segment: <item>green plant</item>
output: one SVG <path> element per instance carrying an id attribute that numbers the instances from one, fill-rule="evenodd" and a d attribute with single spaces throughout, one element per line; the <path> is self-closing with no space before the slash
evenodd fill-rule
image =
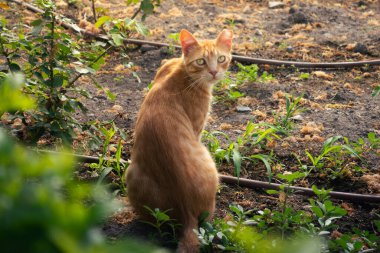
<path id="1" fill-rule="evenodd" d="M 0 75 L 0 118 L 6 112 L 18 111 L 20 110 L 22 111 L 27 109 L 31 109 L 35 106 L 34 101 L 31 97 L 25 95 L 21 92 L 21 88 L 25 83 L 24 76 L 18 73 L 14 74 L 6 74 L 1 72 Z"/>
<path id="2" fill-rule="evenodd" d="M 284 116 L 280 116 L 276 118 L 276 124 L 285 131 L 290 131 L 293 127 L 293 122 L 291 119 L 294 115 L 302 111 L 300 101 L 303 97 L 303 94 L 298 97 L 294 98 L 287 95 L 286 96 L 286 111 Z"/>
<path id="3" fill-rule="evenodd" d="M 44 10 L 40 17 L 32 22 L 32 30 L 26 34 L 22 27 L 17 29 L 8 29 L 8 21 L 2 18 L 0 22 L 1 29 L 0 36 L 1 54 L 6 57 L 9 70 L 13 73 L 17 71 L 24 73 L 26 80 L 24 92 L 32 95 L 36 100 L 36 110 L 31 110 L 21 113 L 15 113 L 14 117 L 21 118 L 23 123 L 28 129 L 26 138 L 33 140 L 39 139 L 42 135 L 47 133 L 61 139 L 66 143 L 70 143 L 75 135 L 73 129 L 81 129 L 81 126 L 71 114 L 77 110 L 86 110 L 80 99 L 81 96 L 89 98 L 89 92 L 74 85 L 81 76 L 94 73 L 104 62 L 103 58 L 108 51 L 101 48 L 102 44 L 97 43 L 80 45 L 79 42 L 64 32 L 61 27 L 56 25 L 55 5 L 50 1 L 36 1 Z"/>
<path id="4" fill-rule="evenodd" d="M 154 252 L 150 246 L 144 246 L 132 241 L 124 240 L 111 245 L 106 242 L 105 237 L 101 232 L 99 225 L 105 217 L 115 211 L 119 207 L 105 189 L 88 184 L 81 183 L 73 179 L 73 173 L 72 169 L 75 163 L 72 157 L 67 155 L 54 155 L 50 154 L 40 155 L 17 144 L 6 135 L 5 131 L 0 130 L 0 238 L 2 252 L 46 252 L 50 253 L 93 252 Z M 9 75 L 0 80 L 0 106 L 0 114 L 12 110 L 19 110 L 30 109 L 33 104 L 30 99 L 20 93 L 19 88 L 24 78 L 17 74 L 15 76 Z M 17 100 L 7 100 L 8 95 Z"/>
<path id="5" fill-rule="evenodd" d="M 219 131 L 207 132 L 205 129 L 203 132 L 202 139 L 207 142 L 207 146 L 210 152 L 218 163 L 220 163 L 224 161 L 228 163 L 232 162 L 234 166 L 234 175 L 239 178 L 240 177 L 242 161 L 244 160 L 248 160 L 252 162 L 260 161 L 264 163 L 265 167 L 267 168 L 269 180 L 272 178 L 270 165 L 271 161 L 271 155 L 256 154 L 250 155 L 245 154 L 245 150 L 246 151 L 244 147 L 247 143 L 247 139 L 243 137 L 238 137 L 236 141 L 231 140 L 229 136 L 225 133 Z M 222 148 L 223 144 L 215 137 L 219 135 L 224 137 L 227 142 L 226 148 Z M 242 155 L 241 150 L 244 154 Z"/>
<path id="6" fill-rule="evenodd" d="M 125 173 L 129 165 L 129 162 L 122 162 L 121 156 L 122 150 L 122 139 L 126 139 L 125 133 L 121 129 L 117 128 L 113 121 L 111 122 L 107 122 L 100 126 L 99 131 L 104 135 L 104 141 L 102 147 L 102 152 L 99 158 L 99 162 L 97 163 L 90 164 L 90 168 L 94 169 L 101 174 L 98 179 L 98 186 L 106 177 L 106 176 L 112 172 L 115 172 L 117 177 L 117 191 L 121 191 L 122 194 L 126 194 Z M 114 137 L 117 132 L 119 132 L 121 137 L 117 142 L 117 146 L 115 154 L 115 158 L 108 157 L 108 153 L 111 146 L 110 142 Z M 110 127 L 107 130 L 107 124 Z"/>
<path id="7" fill-rule="evenodd" d="M 170 218 L 170 217 L 167 213 L 171 211 L 171 209 L 165 211 L 161 211 L 159 208 L 151 209 L 150 207 L 144 206 L 148 211 L 153 218 L 154 218 L 154 222 L 147 221 L 143 221 L 143 223 L 145 223 L 153 227 L 158 231 L 160 238 L 163 238 L 167 236 L 171 237 L 173 241 L 176 237 L 176 231 L 182 226 L 176 222 L 176 220 Z M 169 226 L 171 230 L 170 231 L 172 232 L 165 232 L 165 226 Z"/>
<path id="8" fill-rule="evenodd" d="M 281 208 L 280 212 L 276 211 L 272 212 L 271 218 L 276 226 L 280 231 L 282 239 L 285 239 L 285 234 L 291 231 L 293 225 L 297 224 L 297 226 L 304 224 L 310 221 L 309 217 L 303 212 L 293 210 L 293 208 L 288 205 L 288 198 L 290 194 L 292 194 L 293 191 L 289 186 L 293 185 L 297 180 L 304 177 L 306 173 L 301 173 L 297 171 L 297 172 L 285 174 L 278 174 L 277 177 L 281 179 L 285 180 L 286 183 L 280 186 L 280 190 L 267 190 L 267 193 L 272 194 L 279 194 L 280 196 Z"/>
<path id="9" fill-rule="evenodd" d="M 154 9 L 155 7 L 160 5 L 160 0 L 127 0 L 126 3 L 129 4 L 136 4 L 140 2 L 139 8 L 137 10 L 133 15 L 131 18 L 131 19 L 135 19 L 137 15 L 141 12 L 143 13 L 142 18 L 141 16 L 142 21 L 144 21 L 148 15 L 153 14 Z"/>
<path id="10" fill-rule="evenodd" d="M 101 16 L 95 24 L 95 27 L 99 28 L 101 27 L 105 30 L 108 35 L 112 40 L 111 42 L 113 46 L 118 47 L 125 47 L 124 40 L 130 38 L 134 34 L 140 34 L 145 36 L 149 34 L 148 28 L 142 23 L 132 18 L 132 19 L 127 18 L 123 19 L 116 19 L 109 16 Z"/>
<path id="11" fill-rule="evenodd" d="M 320 235 L 330 233 L 326 230 L 333 228 L 333 220 L 338 219 L 342 217 L 347 214 L 346 210 L 338 206 L 335 206 L 332 201 L 329 200 L 328 195 L 331 190 L 324 190 L 323 187 L 320 191 L 316 186 L 312 186 L 313 191 L 317 196 L 319 200 L 309 199 L 311 205 L 311 209 L 316 217 L 318 222 L 320 226 Z"/>
<path id="12" fill-rule="evenodd" d="M 329 177 L 334 178 L 338 177 L 344 174 L 345 170 L 350 169 L 351 164 L 346 161 L 345 155 L 353 156 L 361 160 L 362 158 L 356 150 L 350 146 L 346 144 L 336 144 L 339 140 L 343 139 L 347 140 L 341 136 L 335 136 L 329 138 L 324 142 L 323 146 L 319 155 L 314 156 L 306 150 L 305 153 L 311 163 L 310 166 L 302 164 L 302 163 L 296 155 L 296 157 L 300 164 L 303 170 L 307 171 L 307 176 L 311 171 L 324 172 L 329 172 Z"/>
<path id="13" fill-rule="evenodd" d="M 175 49 L 174 44 L 177 44 L 179 41 L 179 33 L 172 33 L 168 35 L 168 39 L 169 38 L 171 42 L 168 49 L 169 54 L 173 54 L 172 55 L 175 53 Z"/>
<path id="14" fill-rule="evenodd" d="M 299 79 L 304 80 L 306 80 L 310 78 L 310 74 L 308 73 L 302 73 L 299 75 Z"/>
<path id="15" fill-rule="evenodd" d="M 374 97 L 380 94 L 380 86 L 379 85 L 375 87 L 371 95 Z"/>
<path id="16" fill-rule="evenodd" d="M 371 153 L 379 155 L 376 150 L 380 148 L 380 137 L 377 137 L 375 133 L 371 132 L 367 134 L 367 138 L 366 139 L 362 138 L 360 138 L 355 142 L 350 142 L 345 136 L 344 138 L 346 145 L 351 146 L 352 146 L 356 153 L 360 155 L 364 155 L 367 153 Z"/>
<path id="17" fill-rule="evenodd" d="M 243 83 L 260 81 L 261 82 L 266 82 L 274 79 L 272 75 L 265 71 L 260 76 L 259 71 L 259 67 L 256 65 L 248 65 L 246 66 L 239 63 L 236 63 L 239 69 L 239 71 L 234 75 L 231 74 L 231 72 L 227 72 L 224 79 L 221 80 L 218 84 L 214 86 L 214 90 L 218 93 L 222 92 L 224 95 L 216 95 L 217 100 L 222 100 L 235 101 L 241 97 L 245 95 L 241 91 L 240 93 L 239 88 Z"/>

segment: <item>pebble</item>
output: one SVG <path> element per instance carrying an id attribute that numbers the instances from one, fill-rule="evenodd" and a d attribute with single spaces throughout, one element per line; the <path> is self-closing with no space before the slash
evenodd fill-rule
<path id="1" fill-rule="evenodd" d="M 291 46 L 287 46 L 286 50 L 289 54 L 290 53 L 294 52 L 294 48 Z"/>
<path id="2" fill-rule="evenodd" d="M 271 9 L 282 8 L 286 5 L 282 2 L 278 1 L 269 1 L 268 4 L 268 8 Z"/>
<path id="3" fill-rule="evenodd" d="M 255 35 L 260 37 L 264 35 L 263 34 L 261 30 L 260 29 L 256 29 L 255 31 Z"/>
<path id="4" fill-rule="evenodd" d="M 353 49 L 353 51 L 359 53 L 364 54 L 368 54 L 369 52 L 367 46 L 365 46 L 365 45 L 361 43 L 357 43 Z"/>
<path id="5" fill-rule="evenodd" d="M 237 106 L 236 110 L 238 111 L 236 112 L 250 112 L 253 110 L 247 106 Z"/>
<path id="6" fill-rule="evenodd" d="M 308 17 L 303 13 L 299 11 L 297 12 L 293 12 L 291 16 L 290 15 L 288 19 L 291 23 L 298 24 L 305 24 L 310 23 L 310 21 Z"/>
<path id="7" fill-rule="evenodd" d="M 302 121 L 303 119 L 304 118 L 300 115 L 296 115 L 290 118 L 291 119 L 297 121 Z"/>

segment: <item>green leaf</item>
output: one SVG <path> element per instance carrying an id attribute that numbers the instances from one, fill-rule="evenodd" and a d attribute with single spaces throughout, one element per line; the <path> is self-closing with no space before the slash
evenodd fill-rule
<path id="1" fill-rule="evenodd" d="M 279 194 L 279 191 L 277 190 L 267 190 L 265 191 L 269 194 Z"/>
<path id="2" fill-rule="evenodd" d="M 380 94 L 380 85 L 379 85 L 375 87 L 371 95 L 374 97 Z"/>
<path id="3" fill-rule="evenodd" d="M 98 19 L 96 23 L 95 22 L 95 27 L 98 28 L 104 24 L 106 22 L 112 19 L 111 18 L 110 16 L 103 16 L 99 18 Z"/>
<path id="4" fill-rule="evenodd" d="M 100 176 L 99 177 L 99 178 L 97 182 L 97 184 L 100 184 L 104 179 L 113 169 L 112 167 L 107 167 L 103 169 Z"/>
<path id="5" fill-rule="evenodd" d="M 42 19 L 38 19 L 31 22 L 31 24 L 33 27 L 32 31 L 31 32 L 32 35 L 34 36 L 38 36 L 42 30 L 44 24 Z"/>
<path id="6" fill-rule="evenodd" d="M 154 9 L 154 5 L 152 4 L 152 0 L 142 0 L 140 7 L 142 11 L 143 11 L 145 15 L 150 14 L 152 14 Z"/>
<path id="7" fill-rule="evenodd" d="M 56 74 L 54 77 L 54 82 L 52 86 L 55 87 L 61 87 L 63 84 L 64 80 L 64 76 L 60 74 Z"/>
<path id="8" fill-rule="evenodd" d="M 257 159 L 261 160 L 264 164 L 266 168 L 268 176 L 268 181 L 271 182 L 272 180 L 273 175 L 272 172 L 269 157 L 265 155 L 261 154 L 254 154 L 256 155 L 251 155 L 248 159 L 252 160 Z"/>
<path id="9" fill-rule="evenodd" d="M 1 78 L 0 89 L 0 117 L 5 111 L 18 110 L 23 110 L 30 109 L 34 107 L 34 102 L 31 98 L 26 96 L 22 93 L 20 89 L 24 84 L 24 79 L 23 75 L 19 74 L 12 75 L 5 75 L 3 80 Z"/>
<path id="10" fill-rule="evenodd" d="M 311 208 L 314 213 L 314 215 L 315 213 L 317 217 L 322 218 L 324 216 L 322 211 L 319 207 L 315 206 L 312 206 Z"/>
<path id="11" fill-rule="evenodd" d="M 238 149 L 238 147 L 235 147 L 232 152 L 233 152 L 233 156 L 232 157 L 234 165 L 234 172 L 235 176 L 239 178 L 240 177 L 241 167 L 242 158 L 240 153 Z"/>
<path id="12" fill-rule="evenodd" d="M 119 34 L 111 34 L 111 37 L 116 46 L 120 46 L 123 45 L 124 38 Z"/>
<path id="13" fill-rule="evenodd" d="M 150 35 L 149 34 L 149 30 L 144 24 L 140 22 L 136 22 L 135 27 L 138 33 L 144 36 Z"/>
<path id="14" fill-rule="evenodd" d="M 21 67 L 16 63 L 12 62 L 13 63 L 10 63 L 9 67 L 12 72 L 17 72 L 21 71 Z"/>
<path id="15" fill-rule="evenodd" d="M 160 221 L 166 221 L 170 220 L 170 218 L 166 213 L 162 212 L 159 211 L 156 215 L 157 220 Z"/>

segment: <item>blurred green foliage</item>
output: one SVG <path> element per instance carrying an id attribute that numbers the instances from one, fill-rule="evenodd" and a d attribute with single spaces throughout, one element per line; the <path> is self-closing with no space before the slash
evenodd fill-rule
<path id="1" fill-rule="evenodd" d="M 45 253 L 58 252 L 76 253 L 81 252 L 153 252 L 152 248 L 130 241 L 121 241 L 113 245 L 108 244 L 100 229 L 100 223 L 119 207 L 111 196 L 103 187 L 79 182 L 73 179 L 72 169 L 74 165 L 73 157 L 66 155 L 54 155 L 50 154 L 40 155 L 17 144 L 0 128 L 0 238 L 1 252 L 41 252 Z M 18 75 L 14 76 L 4 76 L 0 83 L 0 115 L 8 110 L 25 109 L 33 105 L 32 101 L 19 92 L 22 77 Z"/>

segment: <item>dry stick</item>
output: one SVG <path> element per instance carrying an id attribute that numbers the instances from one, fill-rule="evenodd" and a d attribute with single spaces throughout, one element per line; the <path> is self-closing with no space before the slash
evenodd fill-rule
<path id="1" fill-rule="evenodd" d="M 288 66 L 298 68 L 308 68 L 312 69 L 317 68 L 349 68 L 365 66 L 380 66 L 380 59 L 354 62 L 333 62 L 323 63 L 301 62 L 288 61 L 276 60 L 257 58 L 247 57 L 248 56 L 233 55 L 233 60 L 235 60 L 243 63 L 258 64 L 264 64 L 278 66 Z M 72 30 L 94 38 L 98 40 L 107 42 L 111 39 L 108 36 L 104 35 L 95 34 L 80 28 L 78 26 L 61 21 L 60 23 L 64 28 Z M 160 47 L 168 47 L 173 46 L 167 43 L 162 43 L 143 40 L 131 39 L 126 39 L 123 41 L 127 44 L 146 45 L 150 45 Z M 43 11 L 36 7 L 27 3 L 24 3 L 18 0 L 8 0 L 8 1 L 23 5 L 28 9 L 34 12 L 39 13 L 43 13 Z M 174 46 L 176 48 L 181 48 L 178 46 Z"/>
<path id="2" fill-rule="evenodd" d="M 91 0 L 92 5 L 92 9 L 94 21 L 95 24 L 97 22 L 97 18 L 95 4 L 95 0 Z"/>
<path id="3" fill-rule="evenodd" d="M 252 189 L 256 188 L 263 189 L 270 189 L 279 190 L 281 185 L 279 184 L 247 179 L 234 177 L 225 175 L 219 174 L 219 177 L 223 183 L 245 187 Z M 356 202 L 376 203 L 380 203 L 380 195 L 361 194 L 341 192 L 331 191 L 329 194 L 331 198 Z M 314 196 L 315 194 L 312 189 L 308 188 L 293 186 L 288 186 L 284 188 L 293 190 L 295 194 L 310 196 Z M 100 158 L 96 157 L 74 154 L 67 153 L 67 155 L 71 155 L 77 159 L 81 162 L 86 163 L 98 163 Z M 36 150 L 41 153 L 58 154 L 63 154 L 55 151 L 44 150 Z M 121 158 L 122 164 L 127 162 Z"/>

